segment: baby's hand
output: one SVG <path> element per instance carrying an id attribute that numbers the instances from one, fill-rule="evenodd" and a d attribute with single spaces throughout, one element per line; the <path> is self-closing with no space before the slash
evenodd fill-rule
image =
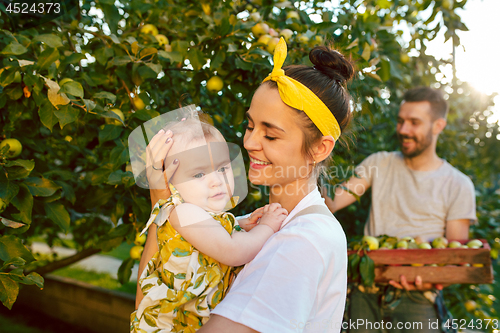
<path id="1" fill-rule="evenodd" d="M 248 232 L 256 226 L 258 225 L 258 221 L 262 216 L 264 207 L 261 207 L 257 209 L 247 218 L 242 218 L 237 221 L 241 228 L 242 228 L 247 232 Z"/>
<path id="2" fill-rule="evenodd" d="M 280 230 L 282 222 L 285 220 L 288 214 L 287 210 L 281 207 L 280 203 L 273 203 L 263 207 L 262 216 L 259 223 L 260 224 L 266 225 L 272 228 L 276 232 Z"/>

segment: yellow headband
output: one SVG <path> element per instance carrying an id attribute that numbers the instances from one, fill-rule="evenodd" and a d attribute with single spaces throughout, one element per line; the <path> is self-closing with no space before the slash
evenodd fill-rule
<path id="1" fill-rule="evenodd" d="M 341 133 L 340 127 L 336 119 L 325 104 L 308 88 L 301 83 L 285 75 L 285 71 L 280 68 L 283 66 L 287 53 L 287 46 L 282 36 L 276 47 L 274 53 L 274 67 L 271 73 L 263 82 L 270 80 L 277 82 L 280 96 L 284 103 L 293 108 L 304 111 L 311 120 L 325 136 L 330 135 L 336 140 L 340 137 Z"/>

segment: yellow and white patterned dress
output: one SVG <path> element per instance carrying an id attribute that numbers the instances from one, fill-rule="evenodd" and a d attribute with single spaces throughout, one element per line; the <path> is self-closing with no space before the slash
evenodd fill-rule
<path id="1" fill-rule="evenodd" d="M 137 310 L 131 314 L 131 332 L 168 332 L 191 333 L 199 329 L 209 318 L 210 312 L 224 297 L 236 275 L 242 267 L 231 267 L 220 263 L 197 250 L 180 235 L 169 223 L 168 218 L 174 207 L 183 202 L 178 192 L 171 186 L 172 196 L 165 200 L 159 200 L 154 207 L 146 228 L 153 222 L 158 225 L 157 236 L 159 252 L 154 255 L 142 273 L 139 281 L 144 297 Z M 230 235 L 235 230 L 240 230 L 235 221 L 234 216 L 230 213 L 221 213 L 217 214 L 209 212 L 211 216 L 221 224 Z"/>

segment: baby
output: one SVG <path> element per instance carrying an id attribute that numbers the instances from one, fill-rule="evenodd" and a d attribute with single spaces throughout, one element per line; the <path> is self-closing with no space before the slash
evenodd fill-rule
<path id="1" fill-rule="evenodd" d="M 239 266 L 247 263 L 255 257 L 269 237 L 278 231 L 288 212 L 278 204 L 266 205 L 253 212 L 249 218 L 236 220 L 233 215 L 224 210 L 234 207 L 238 199 L 234 197 L 234 179 L 228 146 L 220 132 L 213 126 L 188 115 L 187 119 L 169 124 L 163 129 L 173 131 L 174 142 L 163 165 L 168 165 L 176 159 L 179 166 L 169 181 L 172 195 L 167 200 L 159 200 L 154 207 L 150 218 L 143 232 L 153 223 L 157 224 L 157 239 L 159 251 L 154 255 L 138 280 L 144 296 L 138 308 L 131 316 L 131 332 L 196 332 L 208 319 L 211 311 L 224 297 Z M 154 137 L 149 145 L 157 144 Z M 241 226 L 245 231 L 237 232 Z"/>

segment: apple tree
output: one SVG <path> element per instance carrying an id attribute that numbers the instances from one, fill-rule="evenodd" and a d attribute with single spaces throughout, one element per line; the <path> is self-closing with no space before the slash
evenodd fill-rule
<path id="1" fill-rule="evenodd" d="M 272 69 L 272 53 L 280 35 L 286 39 L 289 51 L 286 64 L 309 63 L 308 52 L 312 47 L 328 42 L 354 62 L 359 74 L 349 86 L 353 99 L 354 122 L 343 146 L 336 148 L 335 169 L 348 171 L 332 174 L 331 185 L 349 177 L 349 167 L 359 162 L 371 152 L 396 148 L 394 115 L 405 89 L 419 85 L 443 86 L 450 90 L 450 102 L 472 103 L 471 89 L 453 87 L 451 83 L 436 77 L 449 62 L 426 55 L 426 43 L 434 38 L 441 29 L 458 45 L 457 31 L 466 29 L 456 12 L 467 1 L 433 0 L 343 0 L 334 6 L 326 2 L 261 0 L 211 1 L 149 0 L 137 1 L 83 0 L 60 16 L 33 27 L 25 27 L 18 22 L 0 17 L 0 110 L 0 265 L 0 299 L 9 309 L 15 301 L 20 284 L 43 284 L 42 275 L 101 251 L 109 251 L 124 241 L 132 242 L 147 220 L 150 212 L 149 192 L 135 185 L 129 162 L 127 139 L 131 131 L 146 121 L 182 105 L 194 103 L 210 115 L 227 140 L 242 145 L 245 111 L 255 90 Z M 452 135 L 463 132 L 465 145 L 456 145 L 456 138 L 443 136 L 443 146 L 455 143 L 456 165 L 465 167 L 473 177 L 484 177 L 475 161 L 466 167 L 466 161 L 479 154 L 488 155 L 473 140 L 487 125 L 485 119 L 479 120 L 478 130 L 469 124 L 475 112 L 483 113 L 492 102 L 488 100 L 473 111 L 457 109 Z M 31 240 L 43 238 L 49 245 L 62 244 L 70 234 L 78 252 L 70 258 L 36 261 L 30 250 Z M 358 204 L 339 214 L 339 221 L 354 221 L 344 225 L 349 235 L 357 233 L 366 216 L 366 204 Z M 236 215 L 265 204 L 266 190 L 249 184 L 251 195 L 233 211 Z M 123 262 L 118 275 L 123 283 L 129 279 L 134 260 L 130 258 Z M 490 187 L 498 183 L 491 168 Z M 491 140 L 487 146 L 494 150 L 499 148 Z"/>

